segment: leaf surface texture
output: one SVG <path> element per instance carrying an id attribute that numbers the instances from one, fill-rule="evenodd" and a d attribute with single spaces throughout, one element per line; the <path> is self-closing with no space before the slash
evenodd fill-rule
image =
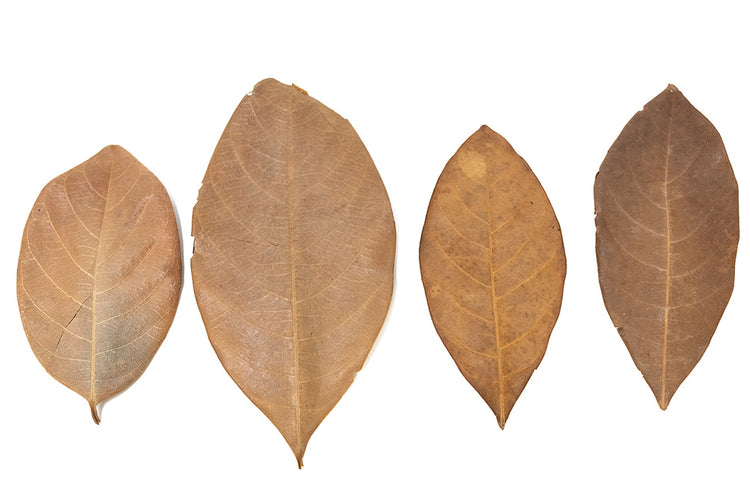
<path id="1" fill-rule="evenodd" d="M 737 184 L 720 135 L 710 122 L 686 100 L 676 87 L 671 85 L 630 120 L 610 149 L 598 173 L 594 188 L 596 211 L 596 248 L 600 284 L 606 307 L 635 363 L 653 392 L 660 407 L 665 410 L 675 392 L 702 356 L 719 322 L 733 289 L 735 256 L 739 237 Z"/>
<path id="2" fill-rule="evenodd" d="M 384 322 L 392 294 L 395 247 L 395 227 L 388 196 L 376 168 L 362 142 L 347 121 L 299 89 L 270 79 L 258 83 L 253 91 L 242 100 L 222 135 L 206 172 L 193 215 L 194 254 L 191 262 L 195 294 L 210 340 L 223 366 L 242 390 L 269 418 L 291 446 L 300 466 L 310 436 L 350 386 L 355 375 L 362 366 Z"/>
<path id="3" fill-rule="evenodd" d="M 462 145 L 443 170 L 430 201 L 420 244 L 420 262 L 423 282 L 432 319 L 438 333 L 461 372 L 492 409 L 503 428 L 513 406 L 544 355 L 550 335 L 560 311 L 566 267 L 566 261 L 559 224 L 544 190 L 529 167 L 504 138 L 484 125 Z"/>
<path id="4" fill-rule="evenodd" d="M 120 146 L 109 146 L 87 161 L 52 180 L 40 193 L 24 229 L 17 275 L 17 294 L 22 321 L 30 344 L 38 360 L 53 377 L 88 400 L 94 420 L 99 423 L 98 404 L 122 392 L 142 374 L 164 339 L 174 317 L 181 287 L 181 260 L 179 235 L 170 198 L 158 178 Z"/>

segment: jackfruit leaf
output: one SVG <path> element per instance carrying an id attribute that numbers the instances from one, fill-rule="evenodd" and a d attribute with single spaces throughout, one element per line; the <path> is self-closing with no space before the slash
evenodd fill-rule
<path id="1" fill-rule="evenodd" d="M 607 153 L 595 181 L 596 249 L 601 290 L 607 310 L 622 339 L 662 409 L 666 409 L 676 390 L 701 358 L 709 343 L 732 293 L 734 278 L 734 266 L 739 236 L 738 187 L 720 135 L 710 122 L 686 100 L 676 87 L 670 85 L 631 119 Z"/>
<path id="2" fill-rule="evenodd" d="M 125 390 L 143 373 L 164 339 L 173 320 L 180 294 L 182 278 L 180 243 L 174 211 L 168 193 L 157 177 L 120 146 L 108 146 L 87 161 L 55 178 L 43 189 L 34 205 L 24 230 L 17 273 L 17 293 L 21 317 L 28 340 L 38 360 L 53 377 L 85 398 L 89 403 L 93 420 L 99 424 L 98 405 Z"/>
<path id="3" fill-rule="evenodd" d="M 495 413 L 500 427 L 504 427 L 511 410 L 545 353 L 550 335 L 560 311 L 566 268 L 566 261 L 559 224 L 544 190 L 529 167 L 504 138 L 484 125 L 465 142 L 447 164 L 438 180 L 428 208 L 420 245 L 420 260 L 422 277 L 432 320 L 441 339 L 462 373 Z"/>
<path id="4" fill-rule="evenodd" d="M 312 433 L 349 387 L 369 353 L 384 322 L 392 294 L 395 247 L 395 226 L 387 193 L 374 164 L 350 123 L 298 88 L 269 79 L 259 82 L 238 106 L 219 141 L 204 178 L 193 214 L 194 251 L 191 263 L 195 294 L 209 338 L 225 370 L 254 404 L 273 422 L 294 452 L 299 466 Z"/>

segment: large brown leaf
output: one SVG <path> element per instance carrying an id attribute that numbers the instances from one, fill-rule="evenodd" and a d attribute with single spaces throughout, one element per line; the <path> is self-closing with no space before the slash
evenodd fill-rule
<path id="1" fill-rule="evenodd" d="M 35 355 L 52 376 L 88 400 L 95 423 L 99 423 L 98 404 L 122 392 L 142 374 L 164 339 L 174 317 L 181 287 L 181 260 L 179 236 L 170 198 L 158 178 L 120 146 L 108 146 L 92 158 L 52 180 L 41 192 L 32 210 L 24 230 L 17 274 L 17 294 L 23 325 Z"/>
<path id="2" fill-rule="evenodd" d="M 600 285 L 607 309 L 634 361 L 652 390 L 661 408 L 666 409 L 674 393 L 702 356 L 715 330 L 733 289 L 735 256 L 739 237 L 737 184 L 719 133 L 708 120 L 689 103 L 676 87 L 671 85 L 631 119 L 610 149 L 597 176 L 594 189 L 596 210 L 597 252 Z"/>
<path id="3" fill-rule="evenodd" d="M 461 372 L 493 410 L 502 429 L 514 404 L 544 355 L 550 334 L 560 311 L 566 267 L 566 262 L 559 224 L 544 190 L 529 167 L 504 138 L 484 125 L 464 143 L 450 160 L 440 176 L 431 199 L 421 239 L 420 260 L 423 282 L 432 319 L 437 331 Z"/>
<path id="4" fill-rule="evenodd" d="M 386 190 L 366 149 L 349 123 L 301 90 L 270 79 L 262 81 L 240 103 L 222 135 L 207 170 L 193 214 L 194 252 L 191 263 L 196 298 L 211 342 L 225 369 L 247 396 L 268 416 L 290 445 L 301 468 L 303 455 L 311 434 L 346 391 L 367 356 L 383 324 L 392 293 L 395 246 L 395 226 Z"/>

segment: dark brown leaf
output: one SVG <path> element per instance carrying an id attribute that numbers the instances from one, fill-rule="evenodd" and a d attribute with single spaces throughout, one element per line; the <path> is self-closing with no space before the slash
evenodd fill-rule
<path id="1" fill-rule="evenodd" d="M 109 146 L 87 161 L 52 180 L 41 192 L 32 210 L 24 231 L 17 275 L 17 293 L 22 322 L 32 349 L 43 366 L 53 377 L 88 400 L 95 423 L 99 423 L 97 405 L 123 391 L 142 374 L 164 339 L 174 317 L 181 287 L 181 260 L 179 236 L 170 198 L 158 178 L 120 146 Z"/>
<path id="2" fill-rule="evenodd" d="M 737 184 L 719 133 L 708 120 L 689 103 L 676 87 L 671 85 L 631 119 L 610 149 L 597 176 L 594 189 L 596 209 L 597 252 L 600 286 L 609 315 L 662 409 L 666 409 L 676 390 L 701 358 L 716 328 L 733 289 L 735 256 L 739 237 Z"/>
<path id="3" fill-rule="evenodd" d="M 195 294 L 211 342 L 227 372 L 249 398 L 268 416 L 290 445 L 300 465 L 310 436 L 346 391 L 370 351 L 384 321 L 392 294 L 395 245 L 395 227 L 387 193 L 368 153 L 350 123 L 299 89 L 270 79 L 262 81 L 241 102 L 222 135 L 207 170 L 193 214 L 194 253 L 191 261 Z"/>
<path id="4" fill-rule="evenodd" d="M 529 167 L 504 138 L 484 125 L 462 145 L 443 170 L 431 199 L 421 239 L 420 260 L 423 282 L 433 322 L 442 340 L 461 372 L 493 410 L 501 429 L 520 394 L 544 355 L 550 334 L 560 311 L 566 267 L 564 248 L 558 222 L 544 190 Z"/>

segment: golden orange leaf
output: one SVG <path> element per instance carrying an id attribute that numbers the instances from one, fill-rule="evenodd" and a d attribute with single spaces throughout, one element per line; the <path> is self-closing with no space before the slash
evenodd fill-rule
<path id="1" fill-rule="evenodd" d="M 423 282 L 432 319 L 438 333 L 461 372 L 493 410 L 502 429 L 513 406 L 545 353 L 549 337 L 560 311 L 566 267 L 565 255 L 558 221 L 542 187 L 529 167 L 504 138 L 484 125 L 464 143 L 450 160 L 440 176 L 431 199 L 421 239 L 420 260 Z"/>

